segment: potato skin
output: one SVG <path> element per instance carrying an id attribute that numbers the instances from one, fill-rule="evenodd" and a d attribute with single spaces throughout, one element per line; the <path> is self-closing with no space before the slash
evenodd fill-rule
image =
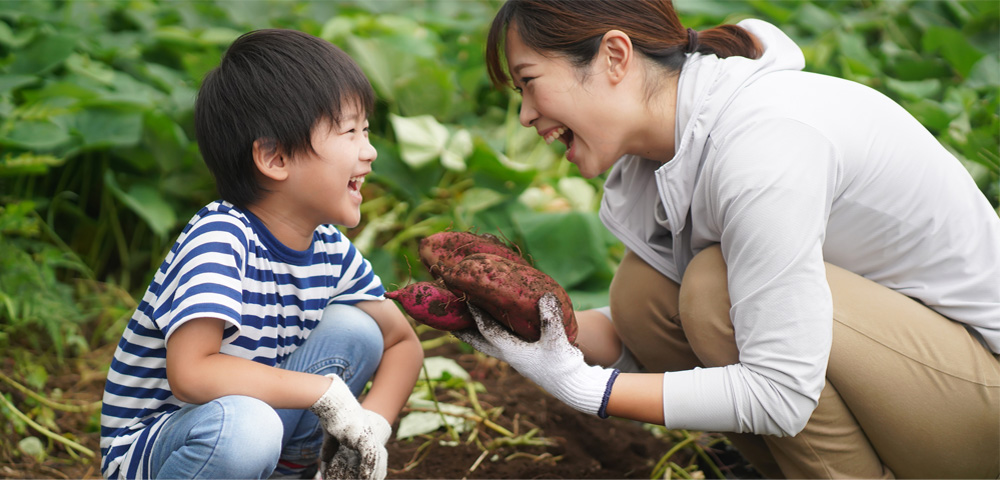
<path id="1" fill-rule="evenodd" d="M 519 336 L 529 341 L 537 341 L 540 337 L 540 320 L 537 301 L 547 292 L 553 292 L 559 300 L 562 310 L 564 328 L 570 343 L 576 344 L 577 328 L 573 307 L 568 294 L 554 279 L 532 266 L 514 262 L 502 256 L 484 253 L 467 255 L 453 267 L 441 272 L 441 278 L 447 287 L 458 296 L 464 295 L 468 301 L 484 310 Z"/>
<path id="2" fill-rule="evenodd" d="M 398 302 L 406 313 L 418 322 L 439 330 L 452 331 L 470 328 L 475 328 L 476 324 L 468 309 L 464 300 L 459 298 L 439 282 L 416 282 L 398 290 L 386 292 L 385 296 Z"/>
<path id="3" fill-rule="evenodd" d="M 421 261 L 434 278 L 440 278 L 442 272 L 453 267 L 468 255 L 483 253 L 498 255 L 514 262 L 530 266 L 530 263 L 498 237 L 490 234 L 476 234 L 469 232 L 458 232 L 449 231 L 436 233 L 424 238 L 420 242 L 418 250 Z"/>

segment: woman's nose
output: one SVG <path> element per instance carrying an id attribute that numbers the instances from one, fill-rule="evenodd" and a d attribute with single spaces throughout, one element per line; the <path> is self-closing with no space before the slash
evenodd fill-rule
<path id="1" fill-rule="evenodd" d="M 531 104 L 527 97 L 523 97 L 519 112 L 519 120 L 523 127 L 530 127 L 537 118 L 538 117 L 538 113 Z"/>

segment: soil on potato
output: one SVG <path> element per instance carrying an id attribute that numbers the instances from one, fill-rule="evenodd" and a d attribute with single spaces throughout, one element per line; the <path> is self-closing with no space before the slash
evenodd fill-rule
<path id="1" fill-rule="evenodd" d="M 389 454 L 388 479 L 557 478 L 649 478 L 655 464 L 678 439 L 656 436 L 637 422 L 614 418 L 603 420 L 577 412 L 557 400 L 504 364 L 475 354 L 461 352 L 456 344 L 450 343 L 426 352 L 427 356 L 443 356 L 454 359 L 486 388 L 477 398 L 484 409 L 503 407 L 494 422 L 519 435 L 537 427 L 535 439 L 545 438 L 549 446 L 503 446 L 485 454 L 476 441 L 467 442 L 469 433 L 461 435 L 459 442 L 453 442 L 444 430 L 407 440 L 391 439 L 387 447 Z M 43 436 L 29 428 L 27 434 L 18 434 L 0 427 L 0 478 L 100 478 L 99 459 L 74 458 L 60 444 L 50 448 L 48 457 L 42 462 L 17 452 L 17 443 L 26 436 L 33 435 L 45 441 Z M 83 404 L 101 400 L 108 361 L 113 353 L 113 345 L 77 359 L 67 360 L 64 373 L 50 374 L 47 390 L 58 388 L 62 391 L 61 403 Z M 75 413 L 57 412 L 55 420 L 61 433 L 68 433 L 99 456 L 98 413 Z M 708 450 L 727 478 L 759 478 L 734 451 L 714 447 Z M 0 385 L 0 394 L 8 394 L 15 405 L 26 410 L 31 401 L 5 383 Z M 478 443 L 485 444 L 502 436 L 487 428 L 479 427 Z M 461 403 L 452 390 L 437 389 L 439 402 Z M 687 449 L 670 458 L 678 465 L 687 465 L 693 460 Z M 0 360 L 4 372 L 14 372 L 13 359 Z M 702 469 L 708 478 L 715 477 L 709 469 Z"/>

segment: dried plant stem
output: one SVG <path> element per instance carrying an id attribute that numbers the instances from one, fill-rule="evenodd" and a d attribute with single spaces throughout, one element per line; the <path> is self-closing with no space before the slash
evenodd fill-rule
<path id="1" fill-rule="evenodd" d="M 95 456 L 95 452 L 80 444 L 55 433 L 34 421 L 18 409 L 4 396 L 0 394 L 0 399 L 3 403 L 13 414 L 33 428 L 52 440 L 62 443 L 71 449 L 76 449 L 92 458 Z"/>
<path id="2" fill-rule="evenodd" d="M 93 411 L 101 407 L 101 400 L 84 405 L 68 405 L 55 402 L 34 392 L 0 372 L 0 379 L 9 384 L 20 392 L 32 398 L 50 408 L 57 410 L 76 413 Z"/>

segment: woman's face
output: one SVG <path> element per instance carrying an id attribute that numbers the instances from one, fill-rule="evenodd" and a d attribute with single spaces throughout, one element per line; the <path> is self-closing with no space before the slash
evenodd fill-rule
<path id="1" fill-rule="evenodd" d="M 609 169 L 624 152 L 622 141 L 624 134 L 620 127 L 625 123 L 616 121 L 623 111 L 615 106 L 615 92 L 601 68 L 594 67 L 582 75 L 565 57 L 547 56 L 526 46 L 521 39 L 516 27 L 510 27 L 505 47 L 508 64 L 515 88 L 522 94 L 520 121 L 526 127 L 532 127 L 549 143 L 560 141 L 567 145 L 566 159 L 577 166 L 584 177 L 592 178 Z M 599 54 L 592 65 L 600 65 L 609 61 Z"/>

